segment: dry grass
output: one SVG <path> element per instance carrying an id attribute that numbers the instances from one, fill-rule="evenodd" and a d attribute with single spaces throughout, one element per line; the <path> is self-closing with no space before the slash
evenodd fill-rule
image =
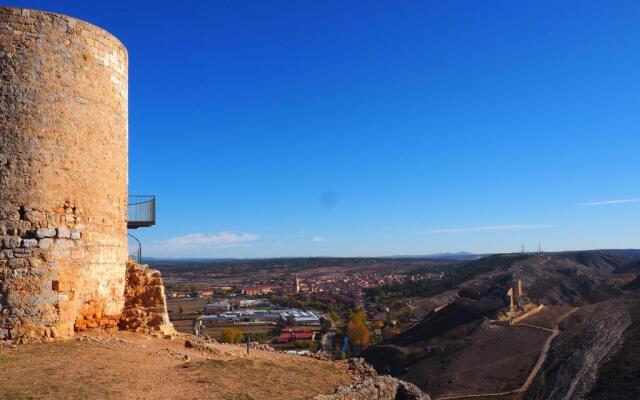
<path id="1" fill-rule="evenodd" d="M 121 399 L 186 399 L 201 398 L 225 400 L 307 399 L 319 394 L 333 392 L 337 386 L 351 382 L 352 378 L 345 372 L 344 365 L 283 354 L 255 351 L 250 358 L 243 357 L 241 347 L 226 345 L 219 346 L 222 356 L 213 356 L 184 348 L 182 340 L 153 339 L 130 334 L 119 333 L 106 339 L 23 345 L 14 349 L 0 348 L 0 369 L 3 375 L 0 387 L 0 399 Z M 191 360 L 185 363 L 183 355 L 188 355 Z"/>

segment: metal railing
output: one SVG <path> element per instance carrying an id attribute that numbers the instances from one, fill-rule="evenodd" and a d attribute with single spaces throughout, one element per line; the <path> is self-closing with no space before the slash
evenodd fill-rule
<path id="1" fill-rule="evenodd" d="M 130 234 L 127 235 L 134 241 L 133 246 L 130 242 L 128 246 L 129 248 L 129 257 L 133 258 L 136 262 L 141 263 L 142 263 L 142 248 L 140 240 L 138 239 L 134 236 Z"/>
<path id="2" fill-rule="evenodd" d="M 142 227 L 147 227 L 155 225 L 156 221 L 156 200 L 154 195 L 130 195 L 128 202 L 128 216 L 127 225 L 129 229 L 134 229 Z"/>

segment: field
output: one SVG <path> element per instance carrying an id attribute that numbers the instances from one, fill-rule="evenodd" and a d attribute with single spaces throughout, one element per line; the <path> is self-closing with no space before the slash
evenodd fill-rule
<path id="1" fill-rule="evenodd" d="M 184 299 L 167 299 L 167 306 L 169 313 L 172 318 L 178 318 L 180 314 L 180 308 L 182 308 L 182 314 L 189 315 L 196 314 L 198 310 L 202 310 L 207 303 L 212 301 L 208 299 L 192 298 L 188 298 Z"/>

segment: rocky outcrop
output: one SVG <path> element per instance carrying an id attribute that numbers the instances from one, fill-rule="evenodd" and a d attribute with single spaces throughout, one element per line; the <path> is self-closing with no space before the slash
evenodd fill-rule
<path id="1" fill-rule="evenodd" d="M 537 377 L 523 398 L 528 400 L 539 399 L 557 400 L 574 399 L 582 399 L 590 391 L 598 376 L 598 371 L 603 363 L 621 341 L 627 327 L 632 323 L 629 310 L 637 306 L 637 302 L 621 298 L 586 307 L 570 317 L 564 330 L 553 343 L 550 354 Z"/>
<path id="2" fill-rule="evenodd" d="M 127 264 L 125 288 L 125 306 L 118 325 L 119 329 L 147 333 L 174 336 L 175 331 L 169 319 L 167 309 L 163 283 L 159 271 L 150 269 L 145 265 L 138 264 L 130 260 Z"/>
<path id="3" fill-rule="evenodd" d="M 429 396 L 425 394 L 415 385 L 389 376 L 378 376 L 374 368 L 362 358 L 353 358 L 348 360 L 347 365 L 348 371 L 360 381 L 350 385 L 340 386 L 333 395 L 320 395 L 315 397 L 314 400 L 430 400 Z"/>
<path id="4" fill-rule="evenodd" d="M 349 372 L 360 380 L 364 380 L 368 378 L 375 378 L 378 376 L 377 372 L 374 367 L 366 362 L 364 358 L 352 358 L 347 361 L 347 368 Z"/>
<path id="5" fill-rule="evenodd" d="M 363 381 L 346 386 L 339 387 L 335 393 L 331 395 L 320 395 L 315 397 L 314 400 L 430 400 L 429 396 L 425 394 L 413 384 L 388 376 L 381 376 L 376 378 L 368 378 Z"/>

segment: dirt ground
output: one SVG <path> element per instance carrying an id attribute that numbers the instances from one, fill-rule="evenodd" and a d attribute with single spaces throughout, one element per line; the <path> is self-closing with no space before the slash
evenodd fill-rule
<path id="1" fill-rule="evenodd" d="M 426 358 L 414 365 L 411 371 L 399 378 L 416 383 L 435 398 L 448 396 L 499 392 L 517 389 L 521 385 L 540 353 L 544 340 L 549 335 L 545 331 L 521 326 L 483 326 L 456 346 L 451 342 L 445 344 L 452 347 L 441 354 Z"/>
<path id="2" fill-rule="evenodd" d="M 337 386 L 352 382 L 353 378 L 346 371 L 344 364 L 270 352 L 254 350 L 246 357 L 244 347 L 231 345 L 214 345 L 219 355 L 184 347 L 184 337 L 169 340 L 122 332 L 112 334 L 90 335 L 67 341 L 22 345 L 14 347 L 0 347 L 0 370 L 2 374 L 0 389 L 0 399 L 12 400 L 27 399 L 196 399 L 235 400 L 283 399 L 308 399 L 318 394 L 332 393 Z"/>

